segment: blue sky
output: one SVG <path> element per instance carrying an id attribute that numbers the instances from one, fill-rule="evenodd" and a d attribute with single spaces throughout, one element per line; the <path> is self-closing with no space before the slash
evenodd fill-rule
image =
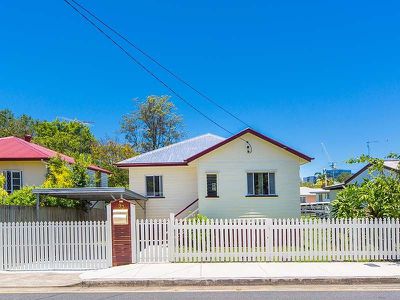
<path id="1" fill-rule="evenodd" d="M 301 175 L 309 175 L 329 165 L 320 143 L 324 142 L 333 160 L 341 167 L 347 167 L 344 162 L 349 158 L 366 152 L 366 140 L 380 141 L 371 145 L 373 155 L 382 156 L 390 152 L 400 152 L 399 96 L 400 60 L 400 4 L 395 1 L 380 3 L 373 1 L 196 1 L 97 1 L 81 0 L 82 4 L 93 11 L 152 55 L 244 120 L 257 130 L 315 158 L 314 162 L 302 167 Z M 10 108 L 17 114 L 26 113 L 40 119 L 53 119 L 58 116 L 94 121 L 93 130 L 97 137 L 116 136 L 122 115 L 133 109 L 135 99 L 142 99 L 149 95 L 169 94 L 167 90 L 136 66 L 107 40 L 87 24 L 62 1 L 6 1 L 0 1 L 1 38 L 0 57 L 0 108 Z M 221 112 L 150 64 L 149 66 L 194 104 L 233 132 L 241 130 L 244 126 Z M 187 138 L 208 132 L 228 136 L 176 98 L 172 98 L 184 118 Z"/>

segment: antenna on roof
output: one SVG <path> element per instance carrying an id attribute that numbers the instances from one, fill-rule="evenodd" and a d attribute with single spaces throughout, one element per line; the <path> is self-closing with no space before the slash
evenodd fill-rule
<path id="1" fill-rule="evenodd" d="M 328 152 L 326 147 L 324 143 L 322 142 L 321 141 L 321 145 L 327 159 L 329 164 L 329 167 L 332 169 L 336 169 L 336 162 L 332 161 L 332 159 L 329 153 Z"/>
<path id="2" fill-rule="evenodd" d="M 371 141 L 367 141 L 366 143 L 367 147 L 367 153 L 369 157 L 371 153 L 371 148 L 370 144 L 373 143 L 379 143 L 379 141 L 375 140 Z"/>
<path id="3" fill-rule="evenodd" d="M 94 123 L 95 122 L 89 121 L 78 120 L 77 118 L 73 119 L 65 117 L 56 117 L 56 119 L 60 119 L 70 122 L 75 122 L 88 126 L 92 126 Z"/>

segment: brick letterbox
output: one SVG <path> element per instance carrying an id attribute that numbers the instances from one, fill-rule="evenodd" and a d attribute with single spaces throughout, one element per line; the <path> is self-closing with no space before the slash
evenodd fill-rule
<path id="1" fill-rule="evenodd" d="M 133 238 L 134 240 L 132 229 L 132 216 L 134 213 L 135 206 L 131 204 L 131 202 L 122 199 L 111 202 L 111 209 L 112 243 L 112 265 L 115 266 L 130 264 L 133 262 L 132 256 Z"/>

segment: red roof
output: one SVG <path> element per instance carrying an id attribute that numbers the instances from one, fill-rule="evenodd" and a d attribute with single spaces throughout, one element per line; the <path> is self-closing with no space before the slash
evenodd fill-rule
<path id="1" fill-rule="evenodd" d="M 71 164 L 72 164 L 76 161 L 71 157 L 36 144 L 31 142 L 28 142 L 20 138 L 11 136 L 9 137 L 0 138 L 0 161 L 21 161 L 44 160 L 48 160 L 59 155 L 60 155 L 63 160 Z M 111 172 L 105 169 L 99 167 L 95 165 L 90 165 L 88 169 L 105 173 L 110 174 Z"/>

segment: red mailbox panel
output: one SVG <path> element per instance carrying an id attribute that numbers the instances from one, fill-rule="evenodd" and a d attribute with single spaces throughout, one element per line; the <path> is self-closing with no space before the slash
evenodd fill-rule
<path id="1" fill-rule="evenodd" d="M 132 263 L 132 243 L 131 220 L 131 203 L 125 200 L 118 200 L 111 202 L 112 242 L 112 260 L 113 266 L 116 266 L 130 264 Z"/>

